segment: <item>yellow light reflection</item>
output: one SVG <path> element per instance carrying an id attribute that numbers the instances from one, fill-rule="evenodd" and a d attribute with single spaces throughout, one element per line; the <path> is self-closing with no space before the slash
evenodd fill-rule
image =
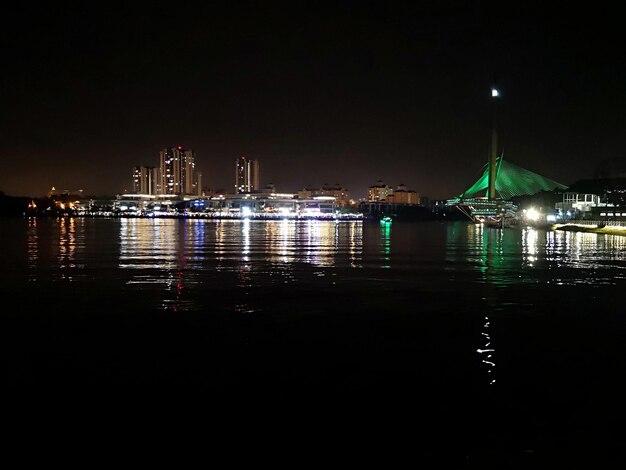
<path id="1" fill-rule="evenodd" d="M 68 268 L 75 268 L 76 242 L 76 219 L 72 217 L 68 218 L 61 218 L 57 219 L 59 234 L 59 238 L 57 260 L 57 264 L 61 270 L 60 275 L 61 279 L 72 281 L 72 271 L 67 272 Z"/>
<path id="2" fill-rule="evenodd" d="M 538 231 L 533 228 L 528 227 L 523 229 L 522 234 L 522 245 L 523 261 L 531 267 L 533 266 L 537 259 L 536 257 L 538 248 L 537 246 L 538 242 Z"/>
<path id="3" fill-rule="evenodd" d="M 348 229 L 349 227 L 349 249 L 350 263 L 351 267 L 362 267 L 363 234 L 363 227 L 361 222 L 349 222 Z"/>
<path id="4" fill-rule="evenodd" d="M 39 240 L 37 224 L 39 220 L 35 217 L 28 218 L 27 241 L 27 255 L 28 277 L 28 281 L 37 281 L 37 271 L 39 259 Z"/>

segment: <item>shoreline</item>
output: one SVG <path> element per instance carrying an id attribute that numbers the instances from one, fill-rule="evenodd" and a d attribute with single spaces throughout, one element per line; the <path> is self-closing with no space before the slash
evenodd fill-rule
<path id="1" fill-rule="evenodd" d="M 551 228 L 555 230 L 589 233 L 604 234 L 617 235 L 626 236 L 626 227 L 618 226 L 609 226 L 599 227 L 596 225 L 585 225 L 577 224 L 571 223 L 573 224 L 554 224 Z"/>
<path id="2" fill-rule="evenodd" d="M 246 216 L 234 215 L 230 216 L 226 215 L 186 214 L 161 214 L 147 215 L 125 214 L 100 214 L 96 213 L 86 214 L 69 214 L 23 214 L 23 218 L 96 218 L 119 219 L 193 219 L 216 220 L 256 220 L 273 221 L 291 220 L 295 221 L 302 220 L 350 221 L 357 221 L 368 220 L 361 215 L 334 215 L 330 216 L 320 215 L 279 216 L 257 215 Z"/>

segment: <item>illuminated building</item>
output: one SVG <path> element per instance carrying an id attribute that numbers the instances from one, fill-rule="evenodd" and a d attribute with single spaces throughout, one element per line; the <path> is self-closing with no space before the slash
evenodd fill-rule
<path id="1" fill-rule="evenodd" d="M 340 207 L 346 206 L 349 202 L 349 191 L 338 183 L 333 185 L 324 184 L 317 194 L 314 194 L 314 196 L 329 196 L 334 197 Z"/>
<path id="2" fill-rule="evenodd" d="M 349 204 L 349 190 L 337 183 L 333 185 L 325 184 L 320 188 L 314 188 L 306 187 L 297 193 L 300 199 L 309 199 L 321 196 L 333 197 L 339 206 L 343 207 Z"/>
<path id="3" fill-rule="evenodd" d="M 386 197 L 386 202 L 391 202 L 403 204 L 420 204 L 420 198 L 417 192 L 412 190 L 408 190 L 404 184 L 400 184 L 394 192 Z"/>
<path id="4" fill-rule="evenodd" d="M 185 149 L 181 146 L 173 148 L 167 148 L 160 151 L 160 194 L 190 195 L 195 195 L 199 194 L 200 189 L 195 172 L 195 154 L 193 150 Z"/>
<path id="5" fill-rule="evenodd" d="M 386 201 L 389 195 L 393 194 L 393 189 L 386 184 L 383 183 L 382 180 L 378 180 L 377 184 L 368 188 L 368 202 L 379 202 Z"/>
<path id="6" fill-rule="evenodd" d="M 258 160 L 252 160 L 247 157 L 243 156 L 236 159 L 235 178 L 235 193 L 249 193 L 257 191 L 260 189 L 259 178 L 259 164 Z"/>
<path id="7" fill-rule="evenodd" d="M 152 195 L 160 193 L 159 182 L 159 169 L 154 167 L 138 166 L 133 169 L 133 193 L 138 194 L 147 194 Z"/>

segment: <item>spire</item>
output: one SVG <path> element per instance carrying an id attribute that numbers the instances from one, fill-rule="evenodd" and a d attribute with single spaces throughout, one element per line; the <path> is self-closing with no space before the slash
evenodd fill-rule
<path id="1" fill-rule="evenodd" d="M 487 195 L 489 199 L 495 199 L 496 197 L 497 160 L 497 125 L 496 119 L 497 101 L 500 95 L 496 85 L 496 78 L 494 73 L 494 79 L 491 91 L 493 106 L 492 136 L 491 143 L 491 151 L 489 163 L 489 178 L 488 191 Z"/>

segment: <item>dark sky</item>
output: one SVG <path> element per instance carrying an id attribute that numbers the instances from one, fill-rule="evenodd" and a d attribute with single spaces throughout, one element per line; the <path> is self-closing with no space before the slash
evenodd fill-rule
<path id="1" fill-rule="evenodd" d="M 88 194 L 114 194 L 130 188 L 132 166 L 158 164 L 159 149 L 179 145 L 195 150 L 205 186 L 231 189 L 236 156 L 245 155 L 260 160 L 262 186 L 272 181 L 279 191 L 295 191 L 306 185 L 341 183 L 356 197 L 365 197 L 367 187 L 380 179 L 393 186 L 402 183 L 430 198 L 445 198 L 462 192 L 478 177 L 489 153 L 491 126 L 490 86 L 495 72 L 502 95 L 498 110 L 499 140 L 509 161 L 566 184 L 592 176 L 595 165 L 603 159 L 624 156 L 626 81 L 621 14 L 594 5 L 578 10 L 569 2 L 494 4 L 482 2 L 290 2 L 210 2 L 187 7 L 184 2 L 140 4 L 108 2 L 60 7 L 29 2 L 25 7 L 12 6 L 3 14 L 0 190 L 13 195 L 44 195 L 52 184 L 59 189 L 83 189 Z"/>

